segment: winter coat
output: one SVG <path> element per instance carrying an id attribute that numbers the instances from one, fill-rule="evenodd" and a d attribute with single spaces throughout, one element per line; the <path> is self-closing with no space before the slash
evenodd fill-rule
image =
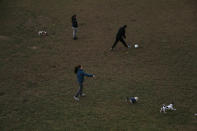
<path id="1" fill-rule="evenodd" d="M 78 28 L 76 27 L 78 27 L 78 23 L 76 17 L 74 16 L 72 16 L 72 27 Z"/>
<path id="2" fill-rule="evenodd" d="M 77 79 L 79 83 L 83 83 L 84 81 L 84 76 L 90 77 L 94 77 L 93 76 L 92 74 L 88 74 L 83 71 L 82 69 L 78 69 L 77 74 Z"/>
<path id="3" fill-rule="evenodd" d="M 125 33 L 125 27 L 121 27 L 118 32 L 116 36 L 116 39 L 119 40 L 125 38 L 126 38 Z"/>

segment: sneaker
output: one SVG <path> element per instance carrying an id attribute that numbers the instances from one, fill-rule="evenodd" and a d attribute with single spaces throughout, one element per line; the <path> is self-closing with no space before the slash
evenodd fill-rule
<path id="1" fill-rule="evenodd" d="M 129 46 L 128 44 L 128 48 L 131 48 L 130 44 Z"/>
<path id="2" fill-rule="evenodd" d="M 77 101 L 79 101 L 79 98 L 75 96 L 73 98 Z"/>
<path id="3" fill-rule="evenodd" d="M 83 93 L 79 96 L 85 97 L 83 96 L 85 96 L 87 95 Z"/>

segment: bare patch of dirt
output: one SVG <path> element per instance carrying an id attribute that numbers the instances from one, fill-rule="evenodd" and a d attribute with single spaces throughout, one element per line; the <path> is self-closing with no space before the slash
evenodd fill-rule
<path id="1" fill-rule="evenodd" d="M 7 36 L 1 35 L 0 36 L 0 40 L 11 40 L 11 38 Z"/>

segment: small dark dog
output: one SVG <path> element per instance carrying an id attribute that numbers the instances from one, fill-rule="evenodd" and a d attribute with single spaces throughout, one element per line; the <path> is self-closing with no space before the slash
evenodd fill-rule
<path id="1" fill-rule="evenodd" d="M 126 102 L 128 102 L 132 104 L 133 104 L 137 103 L 138 99 L 138 97 L 126 97 Z"/>

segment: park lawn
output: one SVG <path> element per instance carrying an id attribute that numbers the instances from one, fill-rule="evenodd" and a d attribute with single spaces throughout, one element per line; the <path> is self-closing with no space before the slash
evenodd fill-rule
<path id="1" fill-rule="evenodd" d="M 23 131 L 78 130 L 100 130 L 113 131 L 120 130 L 159 131 L 168 130 L 172 131 L 176 130 L 191 131 L 197 130 L 197 119 L 194 115 L 196 112 L 197 106 L 196 102 L 197 98 L 197 55 L 196 51 L 197 47 L 197 16 L 196 0 L 148 0 L 124 0 L 120 1 L 116 0 L 46 0 L 22 0 L 18 1 L 8 0 L 0 0 L 0 115 L 0 130 L 4 131 L 13 130 Z M 88 95 L 77 102 L 72 98 L 78 89 L 74 68 L 78 64 L 84 65 L 85 71 L 96 75 L 96 78 L 86 78 L 84 85 L 84 92 Z M 127 42 L 133 47 L 127 50 L 120 42 L 112 53 L 109 50 L 114 41 L 118 28 L 126 23 L 128 27 L 126 30 Z M 79 25 L 78 40 L 74 41 L 72 38 L 71 16 L 77 13 Z M 166 114 L 158 113 L 163 103 L 169 104 L 173 101 L 177 110 Z M 124 101 L 126 96 L 139 96 L 139 102 L 134 105 L 130 105 Z M 44 37 L 39 37 L 36 33 L 40 30 L 46 30 L 50 36 Z M 140 47 L 136 49 L 133 48 L 134 43 L 138 43 Z"/>

